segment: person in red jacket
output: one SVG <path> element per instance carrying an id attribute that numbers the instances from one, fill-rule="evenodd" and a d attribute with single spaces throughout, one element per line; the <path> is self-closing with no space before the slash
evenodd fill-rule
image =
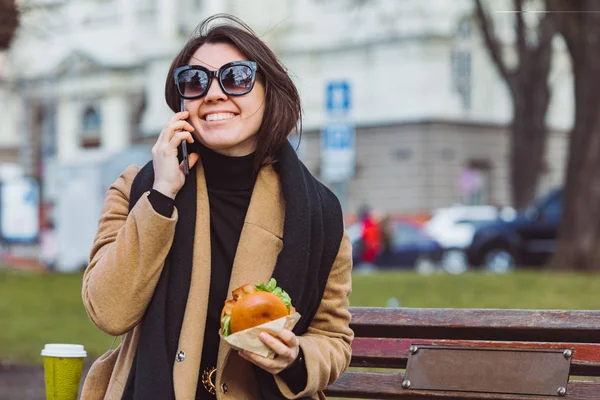
<path id="1" fill-rule="evenodd" d="M 362 244 L 363 248 L 362 250 L 361 261 L 368 264 L 373 264 L 378 256 L 381 246 L 381 242 L 379 226 L 370 209 L 365 207 L 361 210 L 360 215 L 362 226 Z"/>

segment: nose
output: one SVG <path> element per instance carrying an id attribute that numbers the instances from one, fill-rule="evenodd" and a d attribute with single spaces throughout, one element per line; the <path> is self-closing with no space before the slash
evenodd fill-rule
<path id="1" fill-rule="evenodd" d="M 207 93 L 205 97 L 205 102 L 212 102 L 225 101 L 227 100 L 227 96 L 222 90 L 217 78 L 213 77 L 209 88 Z"/>

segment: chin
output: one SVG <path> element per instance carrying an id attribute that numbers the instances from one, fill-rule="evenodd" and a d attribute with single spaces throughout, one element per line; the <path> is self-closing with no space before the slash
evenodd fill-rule
<path id="1" fill-rule="evenodd" d="M 246 155 L 252 153 L 255 149 L 255 144 L 250 145 L 245 139 L 241 141 L 236 138 L 226 137 L 216 137 L 212 136 L 214 137 L 205 138 L 204 137 L 202 141 L 205 146 L 217 152 L 225 155 L 234 156 L 241 156 Z"/>

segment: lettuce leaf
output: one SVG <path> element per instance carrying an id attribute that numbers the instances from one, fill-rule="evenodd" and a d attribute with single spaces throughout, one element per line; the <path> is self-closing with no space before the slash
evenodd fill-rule
<path id="1" fill-rule="evenodd" d="M 257 291 L 263 291 L 271 293 L 279 297 L 284 303 L 289 311 L 291 306 L 291 299 L 288 293 L 281 288 L 277 287 L 277 283 L 275 279 L 271 278 L 267 284 L 263 283 L 256 285 Z"/>
<path id="2" fill-rule="evenodd" d="M 265 291 L 271 293 L 276 289 L 277 281 L 273 278 L 271 278 L 268 283 L 261 283 L 256 285 L 257 290 L 260 291 Z"/>
<path id="3" fill-rule="evenodd" d="M 222 320 L 223 324 L 223 334 L 225 337 L 230 335 L 231 334 L 230 327 L 230 321 L 231 317 L 229 315 L 225 315 Z"/>

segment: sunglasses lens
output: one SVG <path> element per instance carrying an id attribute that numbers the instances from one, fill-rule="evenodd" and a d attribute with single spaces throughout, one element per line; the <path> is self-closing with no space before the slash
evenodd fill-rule
<path id="1" fill-rule="evenodd" d="M 198 97 L 204 94 L 208 85 L 208 76 L 205 71 L 197 70 L 185 70 L 180 72 L 178 76 L 178 89 L 180 94 L 186 97 Z"/>
<path id="2" fill-rule="evenodd" d="M 221 83 L 224 89 L 231 94 L 243 94 L 247 93 L 251 90 L 253 82 L 253 70 L 248 66 L 242 65 L 230 66 L 221 72 Z"/>

